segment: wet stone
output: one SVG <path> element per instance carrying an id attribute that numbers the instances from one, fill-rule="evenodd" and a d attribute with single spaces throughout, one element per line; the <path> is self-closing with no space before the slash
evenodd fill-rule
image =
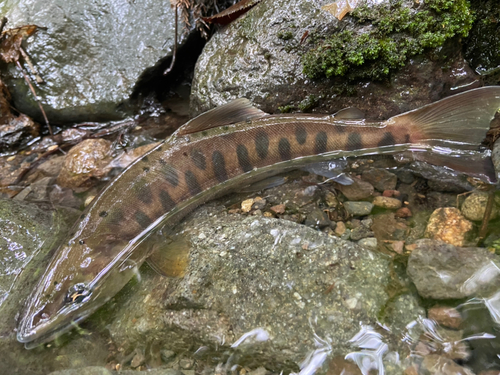
<path id="1" fill-rule="evenodd" d="M 500 276 L 494 262 L 500 263 L 500 258 L 492 254 L 484 248 L 472 248 L 458 247 L 439 241 L 424 239 L 416 241 L 417 248 L 412 251 L 408 260 L 407 272 L 415 285 L 420 295 L 425 298 L 442 299 L 458 299 L 485 293 L 494 285 L 498 285 Z"/>
<path id="2" fill-rule="evenodd" d="M 387 209 L 397 209 L 401 208 L 402 204 L 402 203 L 399 199 L 390 197 L 380 196 L 376 196 L 372 202 L 375 206 Z"/>
<path id="3" fill-rule="evenodd" d="M 22 43 L 34 62 L 36 67 L 46 84 L 35 86 L 50 121 L 59 123 L 70 122 L 111 120 L 123 117 L 124 112 L 131 111 L 129 99 L 140 78 L 154 75 L 154 67 L 172 53 L 174 41 L 174 28 L 175 24 L 174 9 L 167 3 L 145 0 L 138 6 L 132 2 L 113 1 L 97 2 L 54 0 L 49 3 L 43 0 L 19 0 L 2 9 L 9 21 L 8 28 L 32 24 L 43 25 L 45 29 Z M 8 85 L 18 110 L 43 121 L 39 108 L 21 74 L 15 67 L 3 70 L 3 78 Z M 180 44 L 186 43 L 188 34 L 178 38 Z M 162 36 L 152 31 L 160 28 L 164 31 Z M 179 20 L 179 30 L 183 30 L 183 24 Z M 198 32 L 193 26 L 189 31 Z M 125 50 L 128 58 L 123 58 Z"/>
<path id="4" fill-rule="evenodd" d="M 180 358 L 179 364 L 180 368 L 184 370 L 189 370 L 193 368 L 194 364 L 194 360 L 190 358 L 182 358 L 181 360 Z"/>
<path id="5" fill-rule="evenodd" d="M 434 354 L 424 356 L 420 369 L 431 375 L 475 375 L 470 369 L 459 365 L 451 359 L 445 357 L 440 355 Z"/>
<path id="6" fill-rule="evenodd" d="M 441 181 L 437 179 L 431 179 L 427 181 L 428 187 L 432 190 L 440 192 L 459 193 L 463 193 L 465 190 L 463 186 L 459 184 L 454 183 L 453 181 Z"/>
<path id="7" fill-rule="evenodd" d="M 358 201 L 363 200 L 368 198 L 372 195 L 374 191 L 374 187 L 368 182 L 355 178 L 353 178 L 353 183 L 350 185 L 345 185 L 337 184 L 336 188 L 341 191 L 346 198 L 351 201 Z"/>
<path id="8" fill-rule="evenodd" d="M 348 202 L 344 202 L 344 207 L 349 214 L 353 216 L 365 216 L 370 214 L 373 208 L 373 204 L 369 202 L 360 202 L 346 201 Z"/>
<path id="9" fill-rule="evenodd" d="M 174 351 L 166 349 L 162 349 L 160 352 L 161 358 L 164 363 L 168 363 L 174 359 L 176 354 L 175 353 Z"/>
<path id="10" fill-rule="evenodd" d="M 376 238 L 365 238 L 360 240 L 359 239 L 358 243 L 361 247 L 372 250 L 376 250 L 378 245 L 378 242 Z"/>
<path id="11" fill-rule="evenodd" d="M 396 211 L 395 216 L 399 218 L 407 218 L 412 216 L 412 214 L 411 210 L 407 207 L 402 207 Z"/>
<path id="12" fill-rule="evenodd" d="M 104 367 L 94 366 L 89 366 L 87 367 L 63 370 L 59 371 L 52 372 L 48 375 L 112 375 L 113 373 Z"/>
<path id="13" fill-rule="evenodd" d="M 396 188 L 397 180 L 397 176 L 393 173 L 390 172 L 385 169 L 375 168 L 362 172 L 362 179 L 372 184 L 378 191 L 382 192 L 385 190 L 393 190 Z"/>
<path id="14" fill-rule="evenodd" d="M 484 216 L 488 199 L 488 193 L 479 191 L 475 191 L 466 198 L 462 205 L 461 210 L 462 214 L 468 219 L 474 221 L 482 221 Z M 494 219 L 498 217 L 500 211 L 496 203 L 493 203 L 490 220 Z"/>
<path id="15" fill-rule="evenodd" d="M 345 223 L 341 221 L 340 221 L 336 223 L 335 232 L 337 235 L 341 236 L 345 233 L 347 228 L 346 227 Z"/>
<path id="16" fill-rule="evenodd" d="M 331 221 L 329 219 L 327 214 L 322 210 L 318 208 L 317 208 L 307 215 L 304 225 L 314 228 L 318 228 L 320 229 L 329 226 Z"/>
<path id="17" fill-rule="evenodd" d="M 348 341 L 359 331 L 359 321 L 371 322 L 390 299 L 385 289 L 390 281 L 390 259 L 385 255 L 368 251 L 351 242 L 328 236 L 319 231 L 284 220 L 248 216 L 235 220 L 234 215 L 228 215 L 223 208 L 203 206 L 188 217 L 175 232 L 185 232 L 191 244 L 189 264 L 182 279 L 166 279 L 153 273 L 142 275 L 141 283 L 129 285 L 125 302 L 112 305 L 115 317 L 109 325 L 110 336 L 119 348 L 126 343 L 132 347 L 140 343 L 147 346 L 149 342 L 160 342 L 165 351 L 202 342 L 212 350 L 225 351 L 246 333 L 254 332 L 237 349 L 242 356 L 239 365 L 250 368 L 263 367 L 296 372 L 300 371 L 299 365 L 310 352 L 317 349 L 314 332 L 310 328 L 310 316 L 315 315 L 314 328 L 335 345 L 339 353 L 347 354 L 352 348 Z M 421 312 L 407 309 L 401 319 L 409 323 Z M 264 327 L 261 341 L 256 340 L 255 327 Z M 402 343 L 398 349 L 408 353 L 406 345 Z M 199 238 L 199 233 L 205 233 L 205 238 Z M 213 256 L 225 252 L 225 257 Z M 226 337 L 222 345 L 219 337 Z"/>
<path id="18" fill-rule="evenodd" d="M 81 186 L 92 177 L 98 178 L 102 178 L 109 172 L 110 168 L 108 164 L 111 160 L 109 155 L 111 151 L 111 143 L 103 139 L 87 139 L 70 149 L 65 158 L 63 167 L 56 181 L 60 186 L 74 188 Z"/>
<path id="19" fill-rule="evenodd" d="M 428 318 L 434 320 L 442 326 L 445 327 L 455 329 L 459 329 L 463 321 L 461 315 L 458 310 L 454 308 L 445 306 L 434 306 L 428 310 Z"/>
<path id="20" fill-rule="evenodd" d="M 252 209 L 257 210 L 261 210 L 265 207 L 267 202 L 266 199 L 260 197 L 256 197 L 254 200 L 252 207 Z"/>
<path id="21" fill-rule="evenodd" d="M 351 240 L 356 241 L 363 239 L 363 238 L 374 237 L 374 233 L 368 228 L 366 226 L 360 225 L 360 226 L 351 230 L 351 237 L 350 235 Z"/>
<path id="22" fill-rule="evenodd" d="M 439 208 L 434 211 L 429 219 L 425 232 L 426 237 L 436 240 L 440 240 L 456 246 L 464 246 L 467 242 L 469 236 L 470 236 L 473 229 L 473 224 L 462 215 L 458 209 L 449 207 L 444 208 Z"/>
<path id="23" fill-rule="evenodd" d="M 277 205 L 270 207 L 270 211 L 274 213 L 275 214 L 280 214 L 280 215 L 285 213 L 286 206 L 284 205 L 286 204 L 281 204 Z"/>
<path id="24" fill-rule="evenodd" d="M 414 182 L 415 178 L 412 172 L 411 172 L 407 170 L 401 170 L 397 172 L 396 173 L 396 174 L 398 178 L 402 183 L 407 184 L 411 184 Z"/>
<path id="25" fill-rule="evenodd" d="M 373 216 L 373 224 L 371 227 L 372 231 L 375 233 L 375 237 L 380 241 L 390 241 L 405 240 L 408 234 L 409 229 L 405 221 L 400 219 L 396 219 L 394 212 L 389 212 Z"/>

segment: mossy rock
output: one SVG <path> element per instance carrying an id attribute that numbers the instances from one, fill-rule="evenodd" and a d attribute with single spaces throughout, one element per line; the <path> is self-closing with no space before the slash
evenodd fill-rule
<path id="1" fill-rule="evenodd" d="M 405 65 L 409 58 L 427 51 L 435 51 L 451 38 L 467 36 L 473 24 L 474 15 L 467 0 L 448 1 L 444 0 L 430 0 L 418 3 L 399 0 L 387 0 L 376 6 L 368 5 L 367 1 L 362 2 L 351 14 L 346 22 L 347 26 L 344 30 L 328 36 L 318 35 L 313 36 L 315 47 L 305 53 L 302 59 L 304 72 L 309 78 L 344 76 L 350 80 L 363 79 L 379 80 L 384 78 L 393 70 Z"/>

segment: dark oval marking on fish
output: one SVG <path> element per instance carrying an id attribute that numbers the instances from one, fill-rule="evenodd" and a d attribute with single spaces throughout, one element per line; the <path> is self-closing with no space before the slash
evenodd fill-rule
<path id="1" fill-rule="evenodd" d="M 165 160 L 161 159 L 159 159 L 160 164 L 162 165 L 161 170 L 161 172 L 165 175 L 165 179 L 174 187 L 177 187 L 179 183 L 178 174 L 174 167 L 168 164 Z"/>
<path id="2" fill-rule="evenodd" d="M 142 228 L 146 228 L 153 222 L 149 216 L 147 214 L 140 210 L 138 210 L 134 215 L 134 217 L 136 221 Z"/>
<path id="3" fill-rule="evenodd" d="M 206 159 L 204 154 L 198 149 L 193 149 L 191 152 L 191 158 L 196 167 L 202 170 L 206 170 Z"/>
<path id="4" fill-rule="evenodd" d="M 328 137 L 326 133 L 327 132 L 320 132 L 316 134 L 315 141 L 314 152 L 317 154 L 321 154 L 326 152 L 327 151 L 327 147 Z"/>
<path id="5" fill-rule="evenodd" d="M 360 134 L 356 132 L 351 132 L 348 137 L 347 142 L 345 149 L 349 151 L 359 150 L 364 148 L 362 142 L 361 136 Z"/>
<path id="6" fill-rule="evenodd" d="M 285 161 L 291 159 L 291 147 L 289 142 L 287 138 L 281 138 L 278 145 L 278 151 L 280 155 L 281 160 Z"/>
<path id="7" fill-rule="evenodd" d="M 243 171 L 246 172 L 253 170 L 253 166 L 252 166 L 247 148 L 244 145 L 240 144 L 237 147 L 236 151 L 239 164 Z"/>
<path id="8" fill-rule="evenodd" d="M 410 138 L 410 134 L 406 134 L 405 137 L 405 143 L 409 143 L 411 142 Z"/>
<path id="9" fill-rule="evenodd" d="M 143 162 L 148 163 L 149 161 L 149 160 L 148 156 L 144 156 L 141 160 Z"/>
<path id="10" fill-rule="evenodd" d="M 185 178 L 189 191 L 192 197 L 193 196 L 199 194 L 202 190 L 201 186 L 200 186 L 194 173 L 189 170 L 185 172 Z"/>
<path id="11" fill-rule="evenodd" d="M 380 147 L 387 146 L 391 146 L 396 144 L 396 141 L 392 133 L 390 132 L 385 132 L 381 140 L 379 141 L 378 146 Z"/>
<path id="12" fill-rule="evenodd" d="M 214 151 L 212 155 L 212 160 L 213 170 L 216 177 L 219 182 L 223 182 L 227 180 L 228 178 L 227 172 L 226 170 L 225 159 L 222 153 L 218 151 Z"/>
<path id="13" fill-rule="evenodd" d="M 269 148 L 269 138 L 266 131 L 262 130 L 259 130 L 256 135 L 255 140 L 255 144 L 257 155 L 258 155 L 260 159 L 264 159 L 267 157 Z"/>
<path id="14" fill-rule="evenodd" d="M 148 186 L 143 186 L 137 193 L 138 198 L 141 202 L 145 204 L 149 204 L 153 202 L 151 188 Z"/>
<path id="15" fill-rule="evenodd" d="M 296 127 L 295 132 L 296 141 L 301 145 L 305 144 L 305 143 L 307 139 L 307 133 L 306 128 L 300 125 Z"/>
<path id="16" fill-rule="evenodd" d="M 100 217 L 105 217 L 109 214 L 105 211 L 101 211 L 99 214 Z"/>
<path id="17" fill-rule="evenodd" d="M 150 168 L 148 167 L 143 167 L 143 171 L 145 172 L 149 172 Z"/>
<path id="18" fill-rule="evenodd" d="M 176 205 L 175 201 L 174 201 L 166 190 L 161 190 L 159 195 L 161 204 L 162 204 L 163 209 L 167 212 L 173 209 Z"/>

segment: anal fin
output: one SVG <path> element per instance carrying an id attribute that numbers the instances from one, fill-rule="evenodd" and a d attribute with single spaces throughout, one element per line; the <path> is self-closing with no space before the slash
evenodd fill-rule
<path id="1" fill-rule="evenodd" d="M 489 153 L 476 151 L 462 152 L 444 154 L 428 151 L 420 151 L 411 153 L 415 160 L 423 161 L 435 165 L 449 168 L 457 172 L 466 174 L 491 184 L 497 183 L 497 176 Z"/>

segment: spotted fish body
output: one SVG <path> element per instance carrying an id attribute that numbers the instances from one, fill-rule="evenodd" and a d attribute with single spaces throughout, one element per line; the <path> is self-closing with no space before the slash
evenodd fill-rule
<path id="1" fill-rule="evenodd" d="M 410 149 L 424 155 L 433 155 L 433 147 L 447 147 L 454 152 L 446 157 L 456 168 L 491 180 L 495 178 L 489 157 L 480 158 L 472 166 L 466 159 L 483 140 L 496 111 L 500 108 L 500 87 L 488 87 L 463 93 L 379 123 L 367 123 L 363 120 L 347 119 L 343 116 L 281 115 L 268 115 L 239 100 L 208 112 L 183 126 L 171 137 L 138 159 L 106 187 L 82 215 L 67 239 L 60 245 L 36 288 L 27 301 L 18 330 L 18 339 L 29 347 L 49 341 L 89 315 L 111 298 L 125 285 L 149 254 L 147 246 L 138 246 L 159 226 L 177 221 L 195 207 L 212 198 L 226 193 L 232 189 L 283 171 L 300 167 L 310 163 L 343 156 L 388 153 Z"/>

